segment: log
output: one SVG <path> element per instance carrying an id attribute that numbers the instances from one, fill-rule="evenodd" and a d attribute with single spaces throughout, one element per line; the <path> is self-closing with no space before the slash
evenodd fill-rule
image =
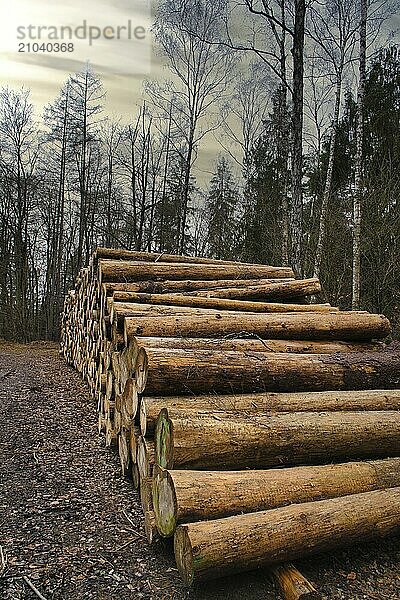
<path id="1" fill-rule="evenodd" d="M 129 361 L 129 370 L 133 370 L 138 352 L 140 348 L 161 348 L 199 350 L 237 351 L 244 352 L 250 351 L 255 352 L 318 353 L 332 354 L 336 352 L 365 352 L 381 350 L 385 348 L 384 342 L 377 342 L 371 343 L 359 342 L 292 340 L 266 340 L 254 338 L 212 338 L 138 337 L 132 336 L 124 352 L 124 359 Z"/>
<path id="2" fill-rule="evenodd" d="M 263 511 L 294 503 L 298 504 L 331 498 L 400 486 L 400 457 L 386 460 L 355 462 L 317 466 L 305 466 L 267 470 L 219 471 L 165 470 L 156 466 L 153 477 L 153 502 L 157 528 L 161 536 L 166 537 L 172 536 L 178 524 L 204 520 L 219 519 L 236 514 Z"/>
<path id="3" fill-rule="evenodd" d="M 145 318 L 138 317 L 125 319 L 125 341 L 133 336 L 156 337 L 220 337 L 228 335 L 240 337 L 257 336 L 263 339 L 331 340 L 353 341 L 377 339 L 386 337 L 390 333 L 391 329 L 388 319 L 382 315 L 355 312 L 323 313 L 284 313 L 278 314 L 241 313 L 226 311 L 220 312 L 216 311 L 215 314 L 199 315 L 176 315 L 170 318 L 160 317 Z"/>
<path id="4" fill-rule="evenodd" d="M 118 436 L 118 451 L 120 460 L 122 475 L 126 477 L 130 470 L 131 459 L 130 446 L 130 431 L 123 426 Z"/>
<path id="5" fill-rule="evenodd" d="M 300 298 L 307 296 L 315 296 L 321 292 L 321 285 L 317 278 L 310 279 L 272 282 L 267 284 L 259 284 L 246 286 L 242 286 L 234 288 L 230 286 L 225 288 L 222 286 L 216 289 L 210 290 L 202 290 L 194 292 L 195 295 L 205 297 L 221 298 L 241 300 L 251 300 L 272 298 L 277 299 Z"/>
<path id="6" fill-rule="evenodd" d="M 149 510 L 153 511 L 152 490 L 152 477 L 142 477 L 140 483 L 140 499 L 142 508 L 144 513 Z"/>
<path id="7" fill-rule="evenodd" d="M 222 298 L 202 297 L 179 294 L 154 294 L 118 292 L 114 292 L 113 299 L 115 303 L 124 303 L 128 302 L 144 304 L 204 308 L 242 312 L 280 313 L 285 312 L 338 312 L 338 308 L 333 307 L 329 304 L 297 304 L 234 300 Z"/>
<path id="8" fill-rule="evenodd" d="M 160 316 L 195 315 L 200 315 L 219 314 L 216 309 L 199 308 L 182 306 L 156 305 L 137 303 L 114 302 L 110 298 L 110 320 L 112 325 L 116 323 L 122 326 L 123 322 L 126 317 L 139 317 L 152 318 L 155 316 Z"/>
<path id="9" fill-rule="evenodd" d="M 138 467 L 137 463 L 132 463 L 131 468 L 132 483 L 134 488 L 135 489 L 139 489 L 140 485 L 140 479 Z"/>
<path id="10" fill-rule="evenodd" d="M 144 514 L 144 522 L 145 534 L 149 544 L 151 545 L 156 542 L 159 538 L 155 523 L 155 519 L 154 512 L 150 510 L 146 510 Z"/>
<path id="11" fill-rule="evenodd" d="M 104 297 L 113 296 L 114 292 L 127 293 L 132 292 L 155 293 L 159 294 L 176 292 L 185 293 L 195 291 L 209 291 L 213 289 L 236 288 L 240 288 L 252 286 L 268 286 L 272 284 L 295 281 L 293 278 L 277 278 L 275 279 L 231 279 L 223 280 L 219 279 L 215 280 L 175 280 L 155 281 L 149 280 L 132 282 L 128 283 L 122 282 L 107 282 L 102 284 L 101 289 Z"/>
<path id="12" fill-rule="evenodd" d="M 221 576 L 306 557 L 318 553 L 331 551 L 358 543 L 364 543 L 400 533 L 400 488 L 394 488 L 289 506 L 261 512 L 234 516 L 223 519 L 180 525 L 175 532 L 174 548 L 178 569 L 186 585 Z"/>
<path id="13" fill-rule="evenodd" d="M 192 264 L 159 262 L 121 261 L 115 260 L 99 259 L 99 279 L 101 283 L 111 281 L 121 281 L 128 282 L 133 281 L 173 279 L 177 280 L 198 279 L 209 280 L 239 278 L 243 279 L 266 278 L 291 278 L 295 275 L 290 267 L 276 267 L 264 265 L 252 265 L 243 263 L 233 264 Z"/>
<path id="14" fill-rule="evenodd" d="M 277 565 L 270 567 L 271 576 L 278 590 L 284 599 L 285 600 L 317 600 L 322 598 L 322 597 L 313 586 L 298 570 L 292 563 L 287 563 L 283 565 Z"/>
<path id="15" fill-rule="evenodd" d="M 102 247 L 98 247 L 93 254 L 93 262 L 95 263 L 101 259 L 107 259 L 127 261 L 163 262 L 172 263 L 190 263 L 213 264 L 231 264 L 235 265 L 240 264 L 245 264 L 235 261 L 226 261 L 217 259 L 202 257 L 197 257 L 164 253 L 137 251 L 133 251 L 122 249 L 115 249 Z"/>
<path id="16" fill-rule="evenodd" d="M 137 455 L 138 441 L 141 435 L 140 429 L 138 426 L 132 425 L 130 429 L 130 450 L 131 460 L 132 464 L 136 464 L 137 466 Z"/>
<path id="17" fill-rule="evenodd" d="M 150 477 L 152 476 L 152 472 L 155 460 L 154 440 L 146 439 L 141 435 L 138 440 L 137 445 L 137 461 L 139 472 L 140 478 Z"/>
<path id="18" fill-rule="evenodd" d="M 297 413 L 281 413 L 242 417 L 221 417 L 217 412 L 216 416 L 197 418 L 191 417 L 170 419 L 167 409 L 163 409 L 158 417 L 155 432 L 155 461 L 159 466 L 169 469 L 234 470 L 250 468 L 265 468 L 277 466 L 320 463 L 361 458 L 385 458 L 400 454 L 400 411 L 365 412 Z"/>
<path id="19" fill-rule="evenodd" d="M 121 409 L 120 409 L 126 422 L 132 423 L 137 413 L 139 404 L 139 399 L 135 381 L 133 378 L 129 378 L 126 382 L 123 393 L 120 395 Z"/>
<path id="20" fill-rule="evenodd" d="M 171 418 L 184 416 L 185 414 L 196 417 L 200 413 L 208 411 L 215 412 L 219 411 L 241 416 L 248 414 L 286 412 L 319 412 L 344 411 L 348 412 L 365 411 L 385 411 L 400 410 L 400 390 L 359 390 L 355 391 L 340 391 L 277 393 L 265 393 L 242 395 L 214 395 L 166 397 L 145 397 L 140 400 L 140 428 L 143 436 L 153 434 L 158 416 L 163 408 L 167 408 Z"/>
<path id="21" fill-rule="evenodd" d="M 203 394 L 218 392 L 244 393 L 266 391 L 279 392 L 370 389 L 388 389 L 400 387 L 400 352 L 342 353 L 332 354 L 251 353 L 211 351 L 196 352 L 181 349 L 140 349 L 136 360 L 135 373 L 137 392 L 148 395 L 172 395 Z"/>

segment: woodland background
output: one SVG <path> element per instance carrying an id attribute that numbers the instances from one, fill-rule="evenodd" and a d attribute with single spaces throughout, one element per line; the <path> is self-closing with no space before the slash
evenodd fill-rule
<path id="1" fill-rule="evenodd" d="M 280 265 L 291 264 L 299 276 L 320 275 L 326 299 L 336 305 L 386 313 L 400 332 L 400 53 L 396 28 L 399 3 L 358 0 L 307 1 L 297 0 L 163 0 L 158 4 L 153 31 L 156 45 L 169 68 L 168 79 L 145 81 L 143 102 L 128 124 L 108 118 L 102 110 L 105 90 L 89 63 L 69 78 L 38 120 L 27 89 L 14 90 L 4 86 L 0 93 L 0 336 L 19 340 L 56 339 L 64 294 L 96 245 L 162 252 L 171 252 Z M 212 135 L 220 142 L 221 152 L 208 181 L 197 171 L 198 153 Z"/>

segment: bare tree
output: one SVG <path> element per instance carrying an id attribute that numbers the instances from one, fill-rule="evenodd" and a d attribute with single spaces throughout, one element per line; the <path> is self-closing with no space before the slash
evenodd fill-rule
<path id="1" fill-rule="evenodd" d="M 335 148 L 341 101 L 344 71 L 353 59 L 353 51 L 356 38 L 357 24 L 356 26 L 357 6 L 356 0 L 336 0 L 323 7 L 311 8 L 309 13 L 310 23 L 308 34 L 320 50 L 313 58 L 323 62 L 323 72 L 332 72 L 332 83 L 335 90 L 333 114 L 329 143 L 327 174 L 326 175 L 319 220 L 318 237 L 314 263 L 314 276 L 318 277 L 320 273 L 323 247 L 325 239 L 327 213 L 332 187 L 333 172 L 335 153 Z"/>
<path id="2" fill-rule="evenodd" d="M 29 99 L 29 92 L 25 90 L 18 92 L 3 87 L 0 92 L 0 131 L 1 169 L 3 181 L 6 185 L 6 192 L 12 217 L 10 221 L 12 232 L 14 284 L 10 295 L 16 299 L 13 308 L 13 323 L 17 336 L 25 340 L 29 339 L 31 331 L 31 325 L 29 321 L 29 291 L 30 279 L 29 260 L 30 256 L 29 239 L 29 220 L 33 205 L 33 201 L 36 184 L 36 165 L 38 153 L 38 135 L 33 120 L 33 107 Z"/>
<path id="3" fill-rule="evenodd" d="M 262 132 L 263 121 L 267 118 L 272 89 L 271 80 L 265 76 L 265 72 L 260 63 L 253 62 L 242 66 L 234 82 L 230 96 L 221 107 L 224 119 L 221 125 L 222 130 L 214 135 L 223 149 L 240 168 L 246 180 L 250 152 Z M 246 73 L 242 72 L 243 67 Z"/>
<path id="4" fill-rule="evenodd" d="M 76 165 L 78 176 L 80 202 L 78 211 L 79 217 L 79 222 L 76 264 L 77 271 L 88 257 L 90 249 L 89 226 L 93 212 L 89 193 L 90 181 L 90 165 L 95 159 L 93 152 L 93 145 L 98 139 L 98 125 L 100 120 L 99 116 L 102 110 L 101 102 L 104 96 L 100 81 L 93 71 L 88 62 L 82 71 L 72 76 L 70 80 L 70 100 L 72 120 L 75 136 L 74 144 Z"/>
<path id="5" fill-rule="evenodd" d="M 211 46 L 206 40 L 217 41 L 219 34 L 219 23 L 226 3 L 222 0 L 211 3 L 204 0 L 164 0 L 158 8 L 154 30 L 156 38 L 168 60 L 168 65 L 173 75 L 174 80 L 165 86 L 146 86 L 153 102 L 165 114 L 170 108 L 171 98 L 173 98 L 174 110 L 172 114 L 174 125 L 179 131 L 185 142 L 184 156 L 185 172 L 181 196 L 179 232 L 179 251 L 183 253 L 188 219 L 190 180 L 193 165 L 196 158 L 196 146 L 200 141 L 215 125 L 200 129 L 200 120 L 211 116 L 212 107 L 220 100 L 227 87 L 231 73 L 232 57 L 221 45 Z"/>

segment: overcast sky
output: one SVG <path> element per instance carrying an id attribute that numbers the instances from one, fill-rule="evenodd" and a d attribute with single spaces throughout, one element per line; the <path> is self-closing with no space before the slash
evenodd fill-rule
<path id="1" fill-rule="evenodd" d="M 160 70 L 151 62 L 151 36 L 148 31 L 151 25 L 151 15 L 147 0 L 86 0 L 84 5 L 81 0 L 67 0 L 51 2 L 47 0 L 13 0 L 9 3 L 2 2 L 0 26 L 0 48 L 2 56 L 0 67 L 0 84 L 15 87 L 23 85 L 31 89 L 33 102 L 39 109 L 56 96 L 62 84 L 70 73 L 81 69 L 84 62 L 89 58 L 95 70 L 102 78 L 107 94 L 107 111 L 128 116 L 139 96 L 143 78 L 151 75 L 152 70 Z M 84 34 L 83 24 L 86 20 L 87 36 L 91 27 L 107 28 L 107 36 L 116 35 L 118 26 L 124 28 L 131 22 L 131 40 L 127 39 L 128 29 L 120 29 L 120 39 L 93 39 L 91 46 L 88 39 L 73 39 L 74 52 L 27 52 L 27 43 L 57 42 L 55 35 L 61 36 L 61 27 L 73 29 L 79 26 L 78 35 Z M 147 35 L 139 31 L 141 39 L 134 39 L 135 26 L 147 29 Z M 18 52 L 20 43 L 25 43 L 25 52 Z M 42 40 L 37 39 L 39 25 L 43 28 L 40 32 Z M 64 36 L 68 38 L 70 29 L 64 29 Z M 29 25 L 34 26 L 29 40 Z M 98 35 L 97 30 L 92 29 L 92 36 Z"/>
<path id="2" fill-rule="evenodd" d="M 101 77 L 106 93 L 105 110 L 108 115 L 122 118 L 125 122 L 133 118 L 141 98 L 143 79 L 150 77 L 160 77 L 169 75 L 153 47 L 150 30 L 152 22 L 150 0 L 88 0 L 84 3 L 80 0 L 12 0 L 7 3 L 2 0 L 0 10 L 0 85 L 16 88 L 26 87 L 31 90 L 31 98 L 39 118 L 45 105 L 55 98 L 69 74 L 80 70 L 87 59 L 91 62 L 96 73 Z M 28 52 L 27 43 L 61 43 L 61 27 L 71 28 L 73 35 L 77 26 L 79 38 L 84 34 L 83 24 L 86 20 L 86 39 L 65 39 L 66 43 L 73 42 L 74 52 L 32 52 Z M 199 158 L 197 174 L 200 180 L 209 176 L 201 172 L 213 169 L 213 163 L 220 149 L 214 139 L 209 139 Z M 90 45 L 89 27 L 107 28 L 106 35 L 114 39 L 94 39 Z M 25 52 L 19 52 L 20 44 L 25 44 Z M 70 29 L 64 29 L 64 37 L 68 38 Z M 92 29 L 93 38 L 98 35 L 97 29 Z M 120 39 L 115 40 L 119 26 Z M 129 20 L 131 39 L 128 39 Z M 37 39 L 40 27 L 41 39 Z M 135 32 L 139 38 L 135 40 Z"/>

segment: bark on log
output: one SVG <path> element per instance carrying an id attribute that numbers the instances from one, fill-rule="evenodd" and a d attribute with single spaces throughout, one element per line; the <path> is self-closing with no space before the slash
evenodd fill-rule
<path id="1" fill-rule="evenodd" d="M 164 470 L 156 466 L 153 475 L 153 501 L 158 531 L 164 537 L 172 536 L 178 524 L 222 518 L 236 514 L 263 511 L 294 503 L 298 504 L 308 502 L 400 486 L 400 458 L 317 466 L 304 466 L 288 468 L 263 470 L 223 471 Z"/>
<path id="2" fill-rule="evenodd" d="M 171 469 L 231 470 L 317 463 L 364 458 L 385 458 L 400 454 L 400 411 L 375 412 L 287 413 L 268 415 L 240 417 L 192 418 L 169 418 L 167 409 L 163 409 L 158 417 L 155 432 L 155 462 L 161 467 Z"/>
<path id="3" fill-rule="evenodd" d="M 107 282 L 102 284 L 101 289 L 104 297 L 111 296 L 116 292 L 130 292 L 155 293 L 159 294 L 168 293 L 184 293 L 196 291 L 209 291 L 213 289 L 238 288 L 253 286 L 262 286 L 267 287 L 267 294 L 270 284 L 274 286 L 279 283 L 285 283 L 291 281 L 296 281 L 292 278 L 277 278 L 275 279 L 229 279 L 223 280 L 219 279 L 215 280 L 175 280 L 155 281 L 149 280 L 132 282 L 128 283 L 122 282 Z"/>
<path id="4" fill-rule="evenodd" d="M 342 353 L 332 354 L 249 353 L 210 351 L 195 352 L 179 349 L 140 349 L 136 360 L 135 373 L 137 392 L 149 395 L 170 395 L 203 394 L 216 392 L 227 393 L 235 393 L 274 391 L 280 392 L 373 389 L 388 389 L 400 387 L 400 352 Z"/>
<path id="5" fill-rule="evenodd" d="M 273 412 L 325 412 L 388 411 L 400 410 L 400 390 L 365 390 L 361 391 L 339 391 L 279 393 L 266 393 L 242 395 L 225 395 L 162 397 L 145 397 L 140 400 L 140 428 L 144 436 L 153 434 L 158 416 L 163 408 L 167 408 L 171 418 L 181 417 L 185 414 L 196 417 L 196 413 L 208 411 L 223 412 L 241 416 L 251 414 Z"/>
<path id="6" fill-rule="evenodd" d="M 234 300 L 222 298 L 202 297 L 179 294 L 150 294 L 140 293 L 114 292 L 113 299 L 115 303 L 131 302 L 133 303 L 187 307 L 192 307 L 243 312 L 277 313 L 288 312 L 338 312 L 338 308 L 333 307 L 329 304 L 306 304 L 278 303 L 255 301 L 248 301 Z"/>
<path id="7" fill-rule="evenodd" d="M 295 566 L 289 563 L 270 567 L 271 576 L 284 600 L 318 600 L 322 598 L 321 594 L 313 586 L 299 571 Z"/>
<path id="8" fill-rule="evenodd" d="M 205 297 L 221 298 L 241 300 L 251 300 L 272 298 L 277 299 L 299 298 L 307 296 L 315 296 L 321 292 L 321 286 L 318 278 L 312 278 L 310 279 L 272 282 L 267 284 L 260 284 L 245 286 L 237 286 L 235 289 L 230 286 L 225 288 L 221 285 L 218 289 L 209 290 L 201 290 L 193 293 L 193 295 Z"/>
<path id="9" fill-rule="evenodd" d="M 168 279 L 183 280 L 191 279 L 200 280 L 210 280 L 239 278 L 243 279 L 266 278 L 272 279 L 279 278 L 291 278 L 295 275 L 290 267 L 275 267 L 267 265 L 251 265 L 243 263 L 233 264 L 193 264 L 160 262 L 154 263 L 148 263 L 137 261 L 120 261 L 101 259 L 99 263 L 99 278 L 101 282 L 116 281 L 125 281 L 123 282 L 150 280 L 164 280 Z"/>
<path id="10" fill-rule="evenodd" d="M 245 337 L 251 335 L 266 339 L 328 340 L 357 341 L 383 338 L 390 334 L 391 328 L 388 319 L 382 315 L 352 312 L 344 312 L 326 314 L 312 313 L 288 313 L 274 314 L 240 313 L 225 311 L 220 312 L 216 311 L 215 314 L 199 315 L 175 315 L 168 319 L 164 317 L 154 317 L 150 319 L 142 317 L 125 318 L 125 340 L 133 336 L 156 337 L 219 337 L 230 335 Z"/>
<path id="11" fill-rule="evenodd" d="M 400 488 L 392 488 L 315 502 L 284 507 L 262 512 L 228 517 L 224 519 L 181 525 L 176 530 L 174 547 L 178 569 L 186 584 L 265 566 L 306 557 L 310 555 L 334 550 L 358 543 L 363 543 L 400 533 Z"/>

